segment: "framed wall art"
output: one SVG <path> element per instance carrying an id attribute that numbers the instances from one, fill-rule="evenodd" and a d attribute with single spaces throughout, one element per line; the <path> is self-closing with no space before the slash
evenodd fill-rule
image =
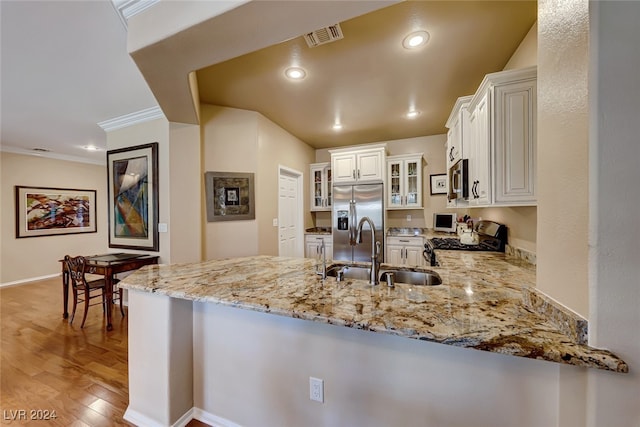
<path id="1" fill-rule="evenodd" d="M 96 213 L 96 190 L 65 189 L 61 188 L 39 187 L 15 186 L 16 224 L 16 238 L 20 238 L 97 232 Z"/>
<path id="2" fill-rule="evenodd" d="M 158 142 L 153 143 L 107 151 L 108 201 L 109 231 L 109 247 L 131 249 L 155 251 L 159 251 L 158 222 L 159 203 L 158 198 Z"/>
<path id="3" fill-rule="evenodd" d="M 430 187 L 431 189 L 430 193 L 431 195 L 446 194 L 447 192 L 447 174 L 431 174 L 430 177 Z"/>
<path id="4" fill-rule="evenodd" d="M 221 221 L 250 220 L 255 219 L 254 178 L 254 173 L 222 172 L 205 172 L 205 183 L 207 214 L 207 222 Z"/>

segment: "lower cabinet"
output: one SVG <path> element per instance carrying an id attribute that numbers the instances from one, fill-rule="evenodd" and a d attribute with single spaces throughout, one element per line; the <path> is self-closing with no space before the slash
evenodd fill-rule
<path id="1" fill-rule="evenodd" d="M 326 253 L 326 259 L 331 261 L 333 252 L 332 247 L 332 236 L 325 234 L 307 234 L 305 237 L 305 257 L 310 258 L 318 258 L 322 256 L 321 251 L 322 243 L 324 242 L 325 249 Z"/>
<path id="2" fill-rule="evenodd" d="M 390 264 L 410 266 L 424 266 L 425 264 L 422 254 L 424 249 L 424 241 L 422 237 L 403 237 L 391 236 L 386 238 L 386 255 L 385 262 Z"/>

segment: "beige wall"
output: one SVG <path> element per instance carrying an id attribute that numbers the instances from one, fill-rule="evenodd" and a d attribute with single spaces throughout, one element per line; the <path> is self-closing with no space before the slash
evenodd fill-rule
<path id="1" fill-rule="evenodd" d="M 277 228 L 272 225 L 273 218 L 277 218 L 278 194 L 278 164 L 303 172 L 304 178 L 304 203 L 305 227 L 310 226 L 308 183 L 308 165 L 313 162 L 313 149 L 256 112 L 201 104 L 201 110 L 204 172 L 211 171 L 236 172 L 254 172 L 256 199 L 256 219 L 248 221 L 229 221 L 204 223 L 205 234 L 204 251 L 205 259 L 263 254 L 277 255 L 278 251 L 278 237 Z M 206 222 L 206 214 L 202 220 Z"/>
<path id="2" fill-rule="evenodd" d="M 537 286 L 543 291 L 588 318 L 589 291 L 588 286 L 589 185 L 589 124 L 588 120 L 589 18 L 587 1 L 565 1 L 545 0 L 539 2 L 538 47 L 538 162 L 537 174 L 538 194 L 538 232 L 537 237 L 538 253 Z"/>
<path id="3" fill-rule="evenodd" d="M 503 70 L 518 69 L 537 65 L 537 54 L 538 46 L 537 39 L 538 23 L 536 22 L 531 28 L 514 53 L 505 66 Z"/>
<path id="4" fill-rule="evenodd" d="M 159 181 L 158 186 L 159 212 L 158 219 L 159 223 L 169 224 L 169 202 L 170 198 L 169 183 L 169 170 L 170 166 L 169 151 L 169 122 L 163 118 L 133 125 L 107 133 L 107 148 L 110 150 L 157 142 L 158 142 L 158 165 Z M 170 256 L 170 237 L 169 233 L 159 233 L 159 254 L 161 263 L 167 263 L 171 261 Z M 133 252 L 150 253 L 147 251 L 141 251 L 126 249 L 126 252 Z M 112 253 L 117 250 L 111 250 Z M 119 249 L 116 251 L 123 251 Z"/>
<path id="5" fill-rule="evenodd" d="M 60 274 L 61 268 L 59 261 L 66 254 L 76 255 L 104 253 L 107 249 L 107 217 L 106 213 L 107 189 L 106 167 L 102 166 L 40 157 L 0 152 L 1 166 L 1 204 L 2 208 L 1 227 L 0 284 L 8 284 Z M 47 187 L 96 190 L 97 214 L 97 233 L 89 233 L 15 239 L 15 202 L 14 189 L 16 185 L 40 187 Z"/>
<path id="6" fill-rule="evenodd" d="M 258 115 L 258 154 L 259 152 L 256 192 L 256 214 L 258 221 L 258 253 L 262 255 L 278 255 L 279 248 L 278 241 L 278 227 L 273 226 L 272 220 L 278 217 L 278 167 L 283 166 L 303 174 L 303 228 L 311 227 L 312 221 L 310 210 L 310 201 L 309 166 L 314 160 L 315 153 L 313 148 L 292 135 L 261 115 Z"/>
<path id="7" fill-rule="evenodd" d="M 170 164 L 168 182 L 169 180 L 169 214 L 170 258 L 172 263 L 191 262 L 202 260 L 202 210 L 200 204 L 202 197 L 201 150 L 200 135 L 200 127 L 196 125 L 170 123 L 170 142 L 169 146 Z"/>

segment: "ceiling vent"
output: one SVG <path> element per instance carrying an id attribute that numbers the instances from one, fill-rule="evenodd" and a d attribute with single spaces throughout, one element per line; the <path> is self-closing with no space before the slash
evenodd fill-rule
<path id="1" fill-rule="evenodd" d="M 309 47 L 314 47 L 332 42 L 343 39 L 343 34 L 339 24 L 335 24 L 335 25 L 319 29 L 312 32 L 304 35 L 305 40 Z"/>

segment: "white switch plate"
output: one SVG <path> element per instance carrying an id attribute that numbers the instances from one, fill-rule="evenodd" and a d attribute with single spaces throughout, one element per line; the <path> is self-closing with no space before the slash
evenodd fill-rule
<path id="1" fill-rule="evenodd" d="M 272 223 L 273 226 L 276 227 L 278 226 L 278 220 L 277 218 L 273 218 Z"/>
<path id="2" fill-rule="evenodd" d="M 407 222 L 411 222 L 412 218 L 412 216 L 410 215 L 406 215 L 406 220 Z"/>
<path id="3" fill-rule="evenodd" d="M 164 233 L 168 232 L 168 225 L 165 223 L 158 223 L 158 232 Z"/>

